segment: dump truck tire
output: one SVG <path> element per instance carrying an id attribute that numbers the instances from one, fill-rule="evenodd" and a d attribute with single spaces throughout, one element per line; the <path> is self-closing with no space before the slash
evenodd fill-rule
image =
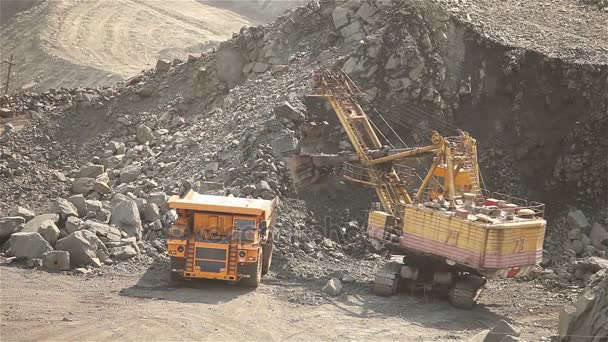
<path id="1" fill-rule="evenodd" d="M 262 249 L 263 251 L 262 275 L 266 275 L 268 272 L 270 268 L 272 260 L 273 247 L 273 243 L 271 240 L 264 244 Z"/>
<path id="2" fill-rule="evenodd" d="M 241 273 L 249 276 L 249 277 L 241 279 L 241 283 L 245 286 L 257 288 L 261 281 L 262 273 L 262 267 L 264 255 L 262 247 L 259 250 L 258 259 L 255 263 L 251 263 L 246 265 L 245 266 Z"/>

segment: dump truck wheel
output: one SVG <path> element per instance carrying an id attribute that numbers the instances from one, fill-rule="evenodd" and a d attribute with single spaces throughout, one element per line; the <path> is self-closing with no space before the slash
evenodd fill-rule
<path id="1" fill-rule="evenodd" d="M 262 273 L 262 267 L 264 254 L 262 249 L 260 247 L 259 251 L 258 258 L 257 262 L 245 265 L 245 266 L 241 273 L 245 275 L 249 275 L 249 277 L 241 279 L 242 284 L 249 287 L 258 287 L 261 281 Z"/>
<path id="2" fill-rule="evenodd" d="M 273 244 L 271 240 L 264 244 L 262 250 L 263 250 L 263 254 L 262 275 L 266 275 L 268 272 L 272 262 Z"/>

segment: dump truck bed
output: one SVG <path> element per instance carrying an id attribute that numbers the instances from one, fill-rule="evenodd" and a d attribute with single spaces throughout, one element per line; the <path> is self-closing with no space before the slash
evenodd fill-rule
<path id="1" fill-rule="evenodd" d="M 205 195 L 190 191 L 183 199 L 178 196 L 172 196 L 168 202 L 170 208 L 200 211 L 216 212 L 245 215 L 264 215 L 264 219 L 268 220 L 278 204 L 278 199 L 272 200 L 252 199 L 210 195 Z"/>

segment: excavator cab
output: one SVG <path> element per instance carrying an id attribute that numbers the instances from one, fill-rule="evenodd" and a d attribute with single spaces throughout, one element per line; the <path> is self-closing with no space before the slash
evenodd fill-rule
<path id="1" fill-rule="evenodd" d="M 429 194 L 430 200 L 437 200 L 440 196 L 444 194 L 447 183 L 447 169 L 446 165 L 439 165 L 433 173 L 434 181 L 429 184 Z M 473 181 L 469 172 L 458 172 L 454 178 L 455 191 L 457 196 L 462 196 L 462 194 L 471 192 L 473 188 Z"/>

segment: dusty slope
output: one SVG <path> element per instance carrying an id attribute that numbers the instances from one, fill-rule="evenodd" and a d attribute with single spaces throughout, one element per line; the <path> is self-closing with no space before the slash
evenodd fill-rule
<path id="1" fill-rule="evenodd" d="M 16 65 L 13 69 L 12 88 L 17 88 L 34 81 L 38 83 L 37 90 L 63 86 L 69 87 L 111 85 L 119 80 L 137 73 L 144 68 L 153 65 L 159 57 L 170 59 L 177 57 L 184 58 L 188 52 L 199 52 L 209 47 L 210 42 L 224 40 L 249 22 L 243 17 L 227 10 L 202 4 L 193 0 L 182 0 L 177 7 L 174 2 L 127 0 L 93 1 L 47 1 L 36 7 L 19 15 L 2 27 L 0 33 L 3 43 L 1 52 L 3 57 L 15 53 Z M 6 74 L 6 66 L 2 65 L 0 74 Z"/>

